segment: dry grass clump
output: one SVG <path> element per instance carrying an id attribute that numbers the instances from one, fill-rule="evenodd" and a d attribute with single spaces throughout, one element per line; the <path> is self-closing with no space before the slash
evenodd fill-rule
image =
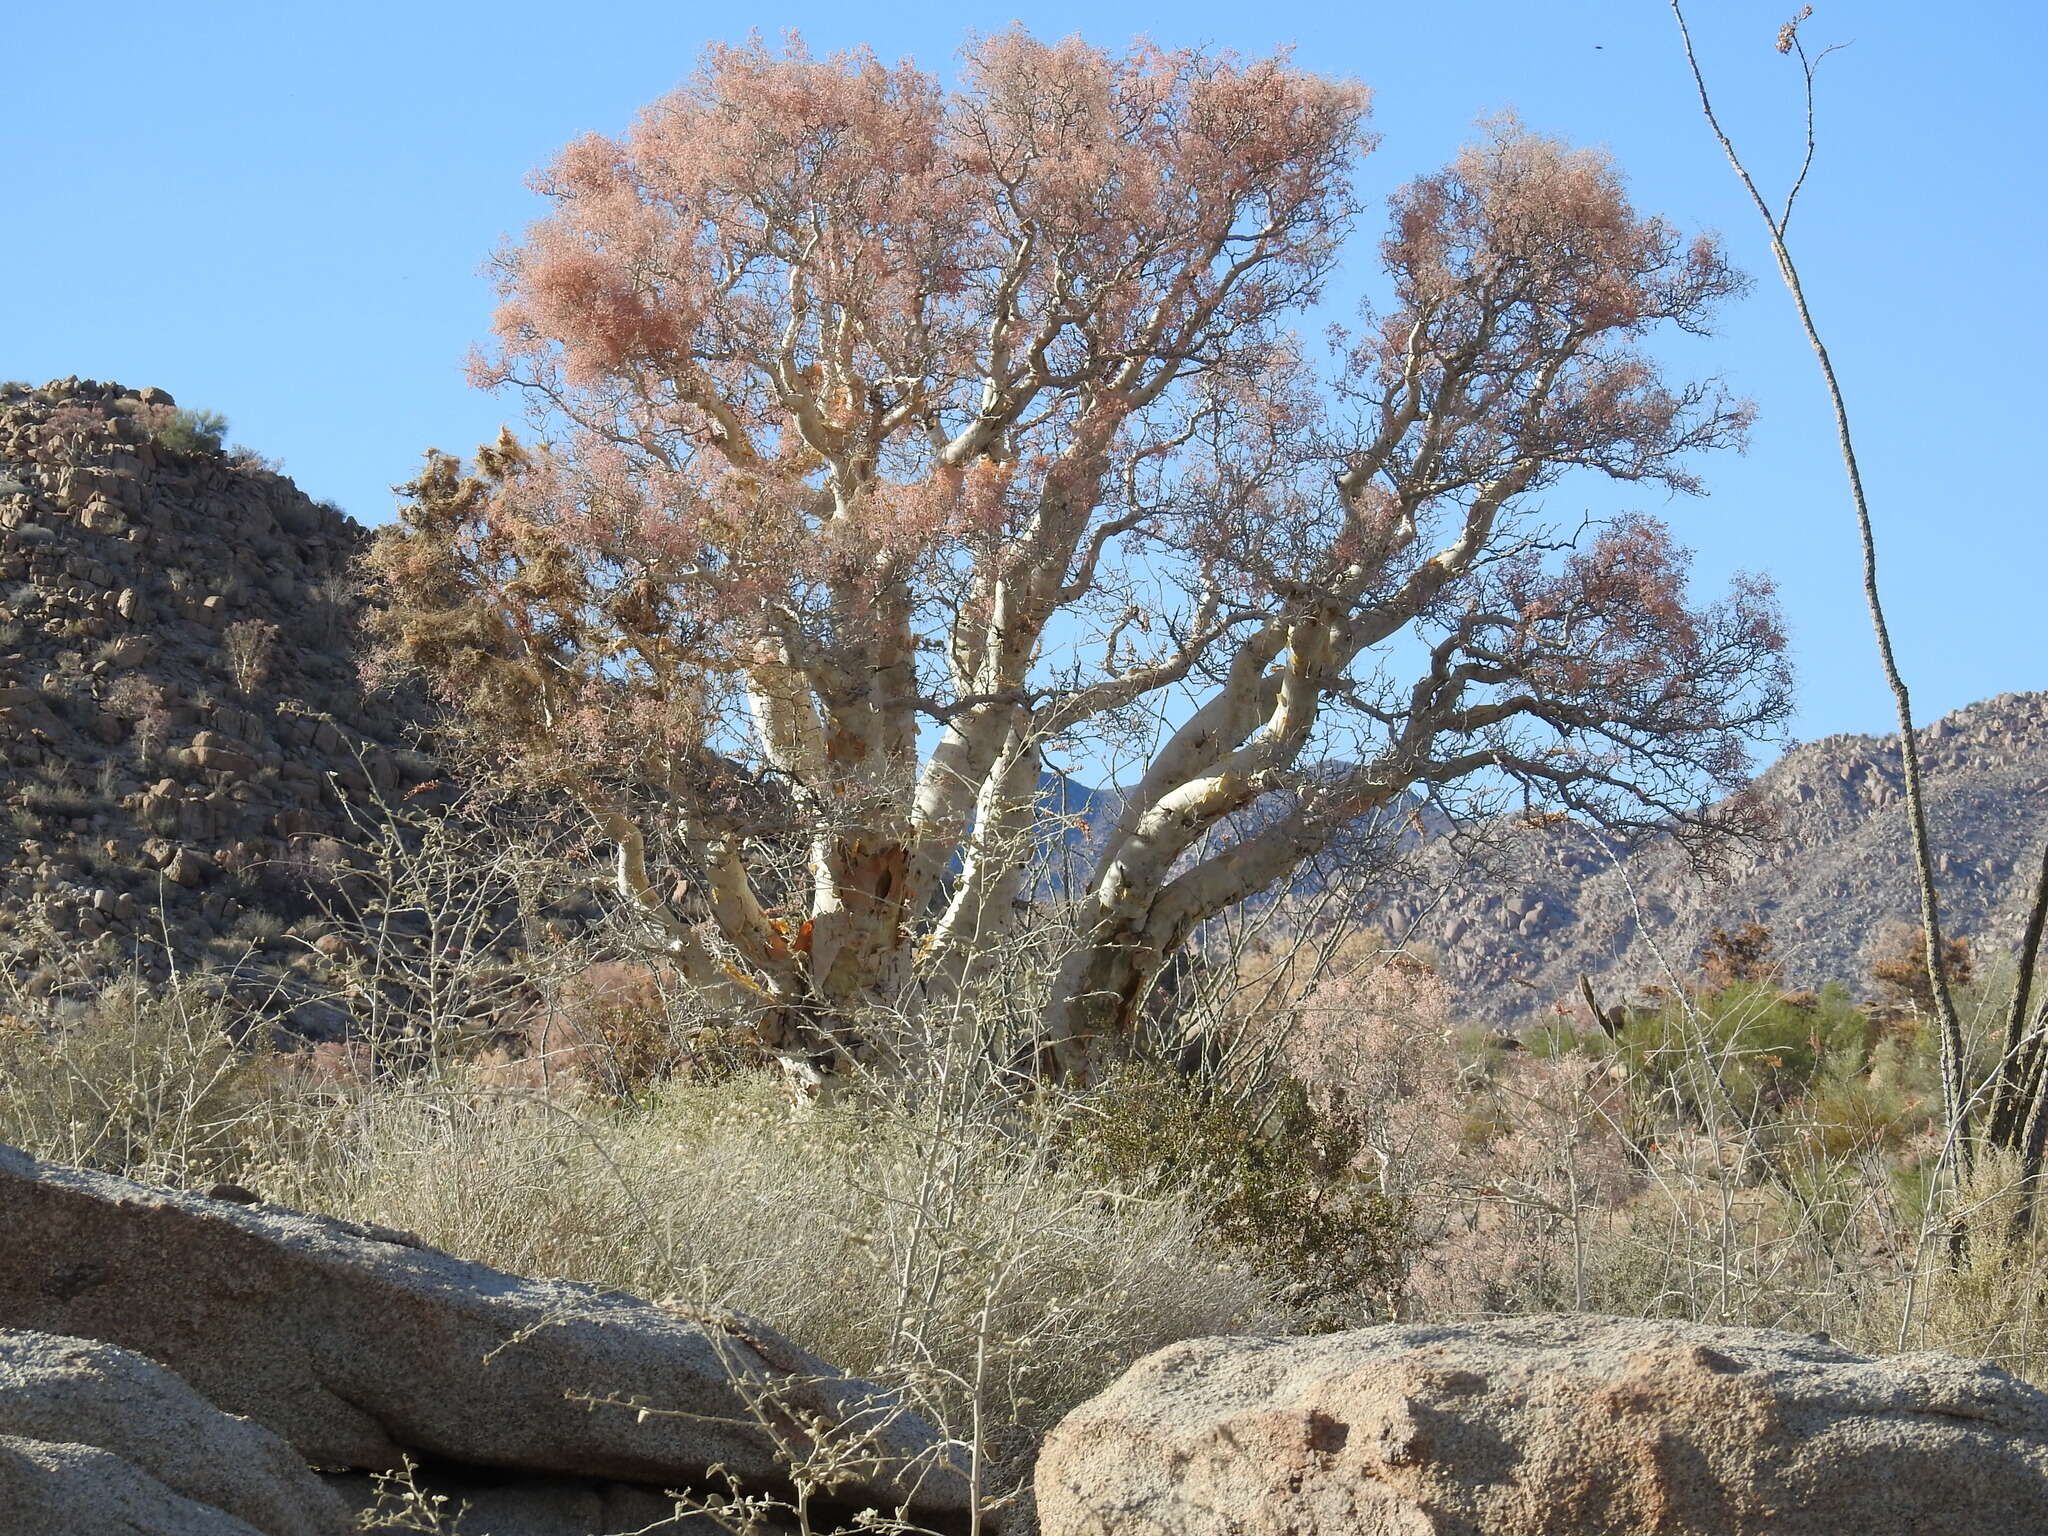
<path id="1" fill-rule="evenodd" d="M 228 1009 L 193 985 L 162 992 L 128 981 L 80 1004 L 18 998 L 0 1022 L 0 1140 L 52 1161 L 172 1184 L 201 1184 L 247 1164 L 259 1144 L 276 1128 L 277 1089 L 265 1056 L 237 1044 Z"/>

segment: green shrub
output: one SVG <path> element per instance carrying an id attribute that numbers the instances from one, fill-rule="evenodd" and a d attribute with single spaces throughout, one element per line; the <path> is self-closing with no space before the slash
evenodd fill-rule
<path id="1" fill-rule="evenodd" d="M 1939 1100 L 1938 1075 L 1911 1038 L 1889 1034 L 1860 1059 L 1843 1052 L 1830 1057 L 1814 1080 L 1803 1105 L 1810 1141 L 1823 1154 L 1837 1159 L 1879 1153 L 1896 1156 L 1931 1127 Z"/>
<path id="2" fill-rule="evenodd" d="M 1281 1287 L 1284 1298 L 1318 1328 L 1350 1326 L 1365 1315 L 1392 1316 L 1415 1248 L 1407 1205 L 1384 1193 L 1363 1166 L 1366 1142 L 1358 1122 L 1318 1108 L 1291 1078 L 1258 1096 L 1240 1096 L 1148 1063 L 1121 1067 L 1072 1121 L 1070 1150 L 1078 1163 L 1112 1182 L 1181 1192 L 1202 1211 L 1218 1240 Z"/>
<path id="3" fill-rule="evenodd" d="M 1826 1061 L 1849 1073 L 1863 1069 L 1878 1037 L 1877 1028 L 1841 987 L 1832 986 L 1817 994 L 1786 996 L 1767 982 L 1743 981 L 1636 1013 L 1611 1043 L 1588 1038 L 1587 1049 L 1610 1053 L 1626 1071 L 1632 1093 L 1645 1102 L 1661 1101 L 1706 1124 L 1731 1111 L 1745 1123 L 1753 1123 L 1805 1094 Z"/>
<path id="4" fill-rule="evenodd" d="M 89 816 L 105 808 L 105 804 L 94 796 L 69 785 L 44 782 L 30 782 L 22 791 L 23 805 L 29 813 L 39 816 L 75 817 Z"/>
<path id="5" fill-rule="evenodd" d="M 213 410 L 178 408 L 169 412 L 155 429 L 154 438 L 162 446 L 183 454 L 219 454 L 222 450 L 229 423 L 222 414 Z"/>
<path id="6" fill-rule="evenodd" d="M 258 947 L 278 944 L 284 939 L 287 926 L 284 919 L 273 912 L 260 908 L 251 908 L 240 913 L 233 921 L 228 929 L 230 937 Z"/>

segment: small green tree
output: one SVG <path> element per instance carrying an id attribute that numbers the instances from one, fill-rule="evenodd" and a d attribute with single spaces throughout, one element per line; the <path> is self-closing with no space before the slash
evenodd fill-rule
<path id="1" fill-rule="evenodd" d="M 222 450 L 229 423 L 220 412 L 203 409 L 172 408 L 165 411 L 154 427 L 152 435 L 159 445 L 183 454 L 219 454 Z"/>

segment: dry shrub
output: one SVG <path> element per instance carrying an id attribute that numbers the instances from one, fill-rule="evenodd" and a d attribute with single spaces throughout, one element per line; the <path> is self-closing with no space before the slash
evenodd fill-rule
<path id="1" fill-rule="evenodd" d="M 1458 1027 L 1428 967 L 1389 962 L 1320 986 L 1301 1011 L 1303 1032 L 1286 1056 L 1322 1099 L 1363 1104 L 1388 1187 L 1408 1194 L 1426 1252 L 1411 1272 L 1403 1309 L 1418 1319 L 1569 1309 L 1829 1333 L 1873 1354 L 1925 1347 L 1986 1356 L 2024 1375 L 2048 1376 L 2048 1241 L 2013 1230 L 2016 1177 L 1995 1159 L 1982 1160 L 1962 1193 L 1972 1235 L 1960 1262 L 1951 1262 L 1936 1200 L 1938 1078 L 1932 1040 L 1856 1008 L 1839 989 L 1787 998 L 1761 977 L 1665 994 L 1656 1007 L 1629 1010 L 1618 1040 L 1559 1019 L 1517 1039 Z M 2001 1008 L 1990 990 L 1970 1010 L 1971 1059 L 1984 1067 Z"/>
<path id="2" fill-rule="evenodd" d="M 1626 1204 L 1644 1183 L 1619 1128 L 1619 1091 L 1599 1065 L 1580 1060 L 1532 1058 L 1524 1054 L 1497 1052 L 1462 1068 L 1463 1091 L 1453 1097 L 1422 1093 L 1404 1103 L 1393 1119 L 1410 1161 L 1418 1208 L 1432 1212 L 1431 1263 L 1419 1270 L 1409 1304 L 1418 1317 L 1586 1307 L 1591 1250 L 1607 1213 Z M 1423 1155 L 1435 1133 L 1437 1139 L 1434 1158 Z"/>
<path id="3" fill-rule="evenodd" d="M 1932 983 L 1926 960 L 1926 931 L 1895 919 L 1881 925 L 1872 936 L 1868 948 L 1870 978 L 1886 1001 L 1922 1017 L 1931 1016 L 1934 1010 Z M 1967 989 L 1975 979 L 1975 961 L 1968 938 L 1950 936 L 1943 941 L 1943 960 L 1949 984 L 1957 990 Z"/>
<path id="4" fill-rule="evenodd" d="M 253 694 L 268 677 L 279 632 L 277 626 L 260 620 L 246 619 L 228 625 L 223 635 L 223 648 L 236 689 L 245 694 Z"/>
<path id="5" fill-rule="evenodd" d="M 1322 981 L 1302 1002 L 1296 1027 L 1280 1044 L 1280 1061 L 1320 1102 L 1335 1105 L 1349 1101 L 1380 1108 L 1445 1085 L 1437 1081 L 1451 1058 L 1446 1049 L 1456 1031 L 1451 988 L 1432 968 L 1411 955 L 1396 953 Z"/>
<path id="6" fill-rule="evenodd" d="M 488 1052 L 486 1072 L 494 1085 L 568 1094 L 587 1088 L 620 1103 L 632 1101 L 674 1076 L 709 1082 L 741 1070 L 761 1070 L 768 1064 L 759 1047 L 692 1006 L 682 979 L 667 967 L 611 960 L 585 965 L 552 984 L 510 1034 L 510 1040 Z"/>
<path id="7" fill-rule="evenodd" d="M 1282 1043 L 1280 1060 L 1318 1103 L 1334 1109 L 1349 1108 L 1364 1120 L 1372 1150 L 1387 1190 L 1413 1203 L 1416 1196 L 1434 1196 L 1454 1180 L 1461 1141 L 1459 1122 L 1468 1113 L 1450 988 L 1430 966 L 1409 955 L 1395 954 L 1324 980 L 1302 1003 L 1297 1030 Z"/>
<path id="8" fill-rule="evenodd" d="M 1935 1349 L 1991 1359 L 2038 1382 L 2048 1381 L 2048 1241 L 2022 1223 L 2018 1161 L 2011 1153 L 1987 1150 L 1956 1191 L 1955 1207 L 1969 1224 L 1969 1238 L 1959 1252 L 1949 1252 L 1948 1226 L 1926 1202 L 1924 1189 L 1907 1189 L 1908 1208 L 1903 1212 L 1919 1239 L 1898 1256 L 1899 1267 L 1914 1276 L 1915 1284 L 1899 1284 L 1875 1296 L 1867 1314 L 1847 1330 L 1867 1347 L 1882 1349 Z"/>
<path id="9" fill-rule="evenodd" d="M 1913 1219 L 1888 1182 L 1923 1151 L 1899 1068 L 1838 1005 L 1803 1012 L 1752 983 L 1636 1015 L 1619 1041 L 1557 1021 L 1520 1039 L 1458 1027 L 1442 979 L 1416 960 L 1397 957 L 1322 985 L 1308 1000 L 1286 1058 L 1323 1100 L 1360 1104 L 1387 1187 L 1408 1199 L 1425 1252 L 1409 1276 L 1405 1315 L 1432 1318 L 1553 1310 L 1586 1310 L 1852 1332 L 1878 1292 L 1903 1288 L 1914 1261 L 1885 1256 L 1912 1247 Z M 1815 1029 L 1833 1041 L 1840 1069 L 1803 1065 L 1811 1097 L 1788 1102 L 1768 1092 Z M 1866 1156 L 1874 1142 L 1892 1156 Z"/>
<path id="10" fill-rule="evenodd" d="M 0 1140 L 52 1161 L 173 1184 L 204 1183 L 246 1166 L 271 1129 L 280 1101 L 280 1084 L 268 1053 L 239 1047 L 237 1020 L 229 1007 L 189 983 L 163 992 L 124 982 L 80 1004 L 60 1005 L 39 1015 L 16 1012 L 0 1032 Z"/>
<path id="11" fill-rule="evenodd" d="M 614 1100 L 629 1101 L 672 1074 L 683 1055 L 671 1024 L 664 977 L 649 966 L 610 961 L 583 967 L 553 984 L 510 1032 L 511 1039 L 488 1054 L 488 1079 L 499 1086 L 571 1093 L 588 1086 Z"/>
<path id="12" fill-rule="evenodd" d="M 551 1049 L 550 1033 L 558 1027 L 586 1053 L 589 1072 L 603 1089 L 617 1097 L 628 1098 L 671 1074 L 682 1056 L 671 1031 L 666 993 L 675 978 L 658 975 L 652 968 L 613 962 L 592 966 L 568 978 L 557 991 L 556 1007 L 542 1027 L 541 1048 Z"/>

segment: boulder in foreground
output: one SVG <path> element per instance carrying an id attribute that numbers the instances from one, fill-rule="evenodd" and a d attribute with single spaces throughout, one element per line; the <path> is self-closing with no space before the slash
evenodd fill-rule
<path id="1" fill-rule="evenodd" d="M 818 1426 L 840 1452 L 841 1481 L 814 1497 L 842 1509 L 906 1509 L 925 1524 L 958 1524 L 968 1508 L 967 1486 L 932 1429 L 878 1388 L 846 1376 L 764 1326 L 736 1316 L 693 1316 L 584 1285 L 522 1279 L 419 1246 L 406 1235 L 44 1164 L 16 1149 L 0 1148 L 0 1326 L 104 1340 L 162 1362 L 217 1407 L 249 1418 L 287 1440 L 307 1463 L 330 1469 L 390 1469 L 406 1456 L 487 1469 L 678 1488 L 739 1485 L 771 1495 L 789 1486 L 782 1443 Z M 592 1400 L 618 1400 L 652 1409 L 590 1406 Z"/>
<path id="2" fill-rule="evenodd" d="M 166 1369 L 133 1353 L 99 1342 L 32 1333 L 0 1332 L 0 1504 L 7 1536 L 73 1536 L 82 1532 L 138 1531 L 220 1536 L 342 1536 L 353 1526 L 343 1502 L 315 1477 L 284 1441 L 253 1423 L 222 1413 Z"/>
<path id="3" fill-rule="evenodd" d="M 1929 1354 L 1871 1361 L 1814 1336 L 1587 1316 L 1552 1316 L 1461 1326 L 1392 1326 L 1306 1339 L 1196 1339 L 1156 1352 L 1054 1429 L 1037 1464 L 1038 1507 L 1044 1536 L 1434 1536 L 1482 1532 L 1490 1536 L 1950 1536 L 2048 1530 L 2048 1395 L 1989 1365 Z"/>

